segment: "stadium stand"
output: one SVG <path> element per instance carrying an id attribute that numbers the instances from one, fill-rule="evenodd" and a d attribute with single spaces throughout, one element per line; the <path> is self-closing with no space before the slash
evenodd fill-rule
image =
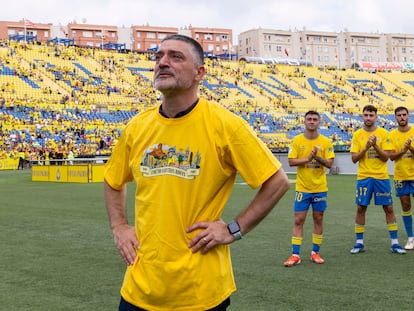
<path id="1" fill-rule="evenodd" d="M 19 152 L 25 152 L 27 160 L 45 163 L 51 159 L 66 158 L 70 151 L 77 157 L 103 155 L 109 155 L 127 121 L 141 111 L 158 104 L 159 95 L 152 87 L 152 73 L 154 64 L 151 59 L 152 55 L 101 49 L 83 48 L 52 41 L 45 43 L 11 41 L 3 42 L 0 48 L 0 159 L 17 157 Z M 396 106 L 403 105 L 414 111 L 414 80 L 411 73 L 397 72 L 369 72 L 352 69 L 322 68 L 300 65 L 237 62 L 229 60 L 206 59 L 207 74 L 200 88 L 202 95 L 221 104 L 245 119 L 274 152 L 286 152 L 291 138 L 302 130 L 304 112 L 310 109 L 317 110 L 323 117 L 320 132 L 331 138 L 337 151 L 347 151 L 353 132 L 361 126 L 361 119 L 358 115 L 363 105 L 370 103 L 379 108 L 381 125 L 389 129 L 395 126 L 393 110 Z"/>

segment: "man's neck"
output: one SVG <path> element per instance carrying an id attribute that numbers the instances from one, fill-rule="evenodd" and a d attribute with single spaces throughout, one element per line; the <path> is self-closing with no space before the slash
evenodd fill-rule
<path id="1" fill-rule="evenodd" d="M 180 112 L 185 110 L 189 108 L 197 100 L 198 96 L 197 92 L 192 89 L 184 92 L 174 92 L 176 91 L 168 92 L 169 91 L 163 92 L 162 101 L 162 110 L 165 115 L 172 118 Z"/>
<path id="2" fill-rule="evenodd" d="M 408 132 L 411 128 L 411 127 L 407 125 L 405 126 L 399 126 L 398 128 L 400 132 Z"/>
<path id="3" fill-rule="evenodd" d="M 368 132 L 372 132 L 376 130 L 377 126 L 373 125 L 375 126 L 366 127 L 365 125 L 364 130 Z"/>
<path id="4" fill-rule="evenodd" d="M 194 98 L 196 99 L 191 102 L 178 102 L 174 101 L 164 100 L 163 101 L 160 107 L 160 112 L 164 117 L 171 118 L 175 118 L 180 117 L 190 112 L 195 106 L 198 102 L 198 98 Z"/>
<path id="5" fill-rule="evenodd" d="M 304 135 L 307 139 L 313 139 L 317 138 L 319 134 L 318 131 L 313 131 L 305 130 Z"/>

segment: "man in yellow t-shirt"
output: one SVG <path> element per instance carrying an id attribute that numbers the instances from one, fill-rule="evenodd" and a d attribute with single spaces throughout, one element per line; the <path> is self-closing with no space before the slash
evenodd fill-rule
<path id="1" fill-rule="evenodd" d="M 377 114 L 377 108 L 372 105 L 366 105 L 363 109 L 362 115 L 364 127 L 356 131 L 352 138 L 352 144 L 350 149 L 353 163 L 358 163 L 356 190 L 356 199 L 357 209 L 355 219 L 355 231 L 356 241 L 354 246 L 351 250 L 351 254 L 357 254 L 365 251 L 364 238 L 366 211 L 373 195 L 375 205 L 382 205 L 385 214 L 387 226 L 391 241 L 391 253 L 403 254 L 407 253 L 400 245 L 398 241 L 398 228 L 394 211 L 393 206 L 390 181 L 389 179 L 387 162 L 392 148 L 388 131 L 382 128 L 376 126 Z"/>
<path id="2" fill-rule="evenodd" d="M 240 239 L 257 225 L 271 210 L 289 188 L 289 181 L 279 162 L 246 122 L 223 107 L 198 97 L 198 87 L 205 73 L 203 62 L 204 53 L 198 42 L 186 36 L 172 35 L 163 39 L 155 56 L 154 87 L 162 93 L 161 105 L 138 114 L 128 123 L 105 166 L 104 183 L 106 206 L 115 243 L 127 267 L 121 291 L 120 311 L 131 310 L 166 310 L 185 311 L 226 310 L 230 302 L 230 295 L 236 290 L 231 263 L 229 244 Z M 230 195 L 237 173 L 253 188 L 261 187 L 254 198 L 242 212 L 227 224 L 221 219 L 223 210 Z M 126 214 L 126 182 L 136 182 L 134 226 L 128 224 Z"/>
<path id="3" fill-rule="evenodd" d="M 409 124 L 409 115 L 407 107 L 400 106 L 395 109 L 395 116 L 398 126 L 390 132 L 390 137 L 392 145 L 392 150 L 390 154 L 390 158 L 394 163 L 394 183 L 396 196 L 399 197 L 402 208 L 402 218 L 408 239 L 404 249 L 409 250 L 414 249 L 414 244 L 413 225 L 411 207 L 411 200 L 410 195 L 414 195 L 414 157 L 413 159 L 414 149 L 413 143 L 414 135 L 414 129 Z"/>
<path id="4" fill-rule="evenodd" d="M 287 268 L 301 263 L 300 252 L 303 236 L 303 228 L 309 208 L 312 206 L 313 214 L 313 224 L 311 260 L 318 264 L 324 263 L 324 259 L 320 258 L 319 252 L 323 239 L 323 216 L 327 206 L 327 193 L 328 189 L 326 177 L 326 168 L 331 168 L 335 156 L 332 144 L 329 139 L 318 132 L 318 128 L 320 124 L 320 116 L 318 112 L 310 110 L 306 113 L 304 118 L 305 132 L 295 136 L 289 149 L 288 157 L 289 165 L 297 167 L 296 189 L 294 204 L 294 224 L 292 234 L 292 254 L 284 264 Z"/>

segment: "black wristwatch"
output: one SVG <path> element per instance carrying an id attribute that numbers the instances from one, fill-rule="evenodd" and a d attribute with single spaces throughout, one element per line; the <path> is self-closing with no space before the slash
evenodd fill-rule
<path id="1" fill-rule="evenodd" d="M 237 221 L 236 220 L 232 220 L 227 226 L 230 234 L 232 234 L 235 239 L 236 240 L 240 240 L 242 237 L 240 230 L 240 227 Z"/>

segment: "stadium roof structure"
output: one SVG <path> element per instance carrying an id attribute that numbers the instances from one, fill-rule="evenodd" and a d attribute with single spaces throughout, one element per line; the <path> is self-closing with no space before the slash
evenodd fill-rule
<path id="1" fill-rule="evenodd" d="M 308 61 L 303 60 L 291 59 L 271 58 L 253 57 L 252 57 L 242 57 L 238 60 L 250 63 L 267 64 L 278 64 L 295 65 L 300 66 L 298 65 L 305 66 L 312 66 L 312 63 Z"/>
<path id="2" fill-rule="evenodd" d="M 214 57 L 214 53 L 211 51 L 204 51 L 204 57 L 210 58 Z"/>
<path id="3" fill-rule="evenodd" d="M 55 37 L 54 39 L 48 40 L 48 43 L 56 43 L 61 44 L 67 46 L 73 45 L 75 44 L 74 39 L 63 38 L 59 38 Z"/>
<path id="4" fill-rule="evenodd" d="M 154 47 L 148 48 L 147 51 L 150 52 L 156 52 L 158 50 L 158 46 L 156 46 Z"/>
<path id="5" fill-rule="evenodd" d="M 105 49 L 117 50 L 118 51 L 126 50 L 126 45 L 124 42 L 123 44 L 117 43 L 109 43 L 111 42 L 100 45 Z"/>
<path id="6" fill-rule="evenodd" d="M 238 54 L 229 53 L 225 52 L 227 53 L 218 54 L 214 55 L 218 58 L 223 59 L 237 59 L 238 55 Z"/>
<path id="7" fill-rule="evenodd" d="M 414 69 L 414 63 L 404 62 L 356 62 L 351 65 L 351 68 L 359 70 L 368 71 L 407 71 L 412 72 Z"/>
<path id="8" fill-rule="evenodd" d="M 13 40 L 18 42 L 20 41 L 24 41 L 28 42 L 31 41 L 37 41 L 37 35 L 25 35 L 18 34 L 14 35 L 9 35 L 9 40 Z"/>

